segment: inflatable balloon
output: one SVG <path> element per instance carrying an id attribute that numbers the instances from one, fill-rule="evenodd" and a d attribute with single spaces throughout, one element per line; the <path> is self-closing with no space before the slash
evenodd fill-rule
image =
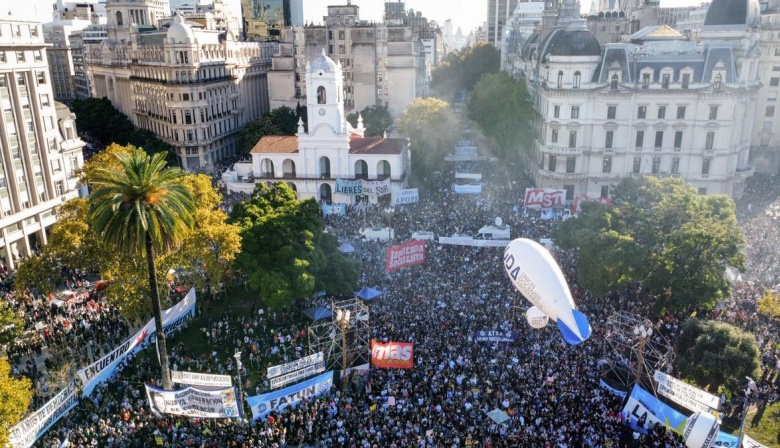
<path id="1" fill-rule="evenodd" d="M 591 333 L 591 328 L 585 315 L 577 310 L 565 279 L 558 265 L 550 253 L 537 242 L 522 238 L 511 241 L 505 250 L 504 257 L 504 268 L 514 287 L 531 303 L 551 319 L 556 322 L 560 331 L 567 343 L 576 345 L 588 339 Z"/>
<path id="2" fill-rule="evenodd" d="M 718 437 L 719 431 L 719 424 L 716 417 L 710 413 L 699 411 L 690 416 L 687 420 L 683 433 L 686 448 L 708 448 L 712 447 Z"/>
<path id="3" fill-rule="evenodd" d="M 528 323 L 532 328 L 536 329 L 540 329 L 546 327 L 549 321 L 549 317 L 536 306 L 533 306 L 527 310 L 526 314 L 526 318 Z"/>

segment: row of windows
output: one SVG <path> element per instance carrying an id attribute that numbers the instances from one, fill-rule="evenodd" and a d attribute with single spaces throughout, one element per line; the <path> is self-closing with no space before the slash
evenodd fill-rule
<path id="1" fill-rule="evenodd" d="M 29 35 L 36 38 L 39 34 L 39 28 L 35 25 L 30 26 L 29 24 L 10 24 L 10 30 L 11 36 L 16 37 L 22 37 L 22 33 L 23 27 L 27 29 Z M 0 36 L 4 35 L 4 26 L 0 26 Z"/>
<path id="2" fill-rule="evenodd" d="M 718 120 L 719 105 L 711 105 L 709 111 L 708 118 L 711 120 Z M 638 107 L 636 117 L 638 119 L 646 119 L 647 117 L 648 106 L 643 105 Z M 607 108 L 607 119 L 616 119 L 617 113 L 617 105 L 609 105 Z M 686 119 L 687 106 L 677 106 L 676 119 Z M 657 119 L 666 119 L 667 111 L 667 106 L 663 105 L 657 107 Z M 570 114 L 570 118 L 574 119 L 578 119 L 580 114 L 580 106 L 571 106 Z M 561 106 L 557 105 L 553 105 L 553 118 L 560 118 Z M 773 105 L 771 110 L 774 110 Z"/>
<path id="3" fill-rule="evenodd" d="M 664 146 L 664 139 L 665 131 L 655 131 L 654 148 L 660 151 Z M 706 133 L 704 150 L 712 150 L 714 146 L 715 134 L 714 130 Z M 682 146 L 684 131 L 674 131 L 674 142 L 673 149 L 680 150 Z M 636 131 L 635 146 L 636 150 L 641 150 L 644 146 L 645 131 Z M 613 148 L 614 142 L 614 131 L 610 130 L 606 131 L 604 147 L 608 149 Z M 568 148 L 576 148 L 577 142 L 577 131 L 569 131 L 569 135 Z M 559 129 L 551 129 L 551 143 L 559 143 Z"/>
<path id="4" fill-rule="evenodd" d="M 15 61 L 21 63 L 26 62 L 27 58 L 25 51 L 16 51 L 12 52 L 0 51 L 0 63 L 4 63 L 9 62 L 9 58 L 7 54 L 8 53 L 15 55 Z M 37 62 L 41 62 L 43 59 L 41 50 L 33 50 L 33 61 Z"/>
<path id="5" fill-rule="evenodd" d="M 672 73 L 662 73 L 660 79 L 661 89 L 669 89 L 672 78 Z M 648 89 L 651 83 L 653 73 L 645 70 L 642 74 L 642 89 Z M 681 73 L 680 85 L 682 89 L 688 89 L 692 78 L 692 73 Z M 575 71 L 573 77 L 572 88 L 577 89 L 581 88 L 582 76 L 581 71 Z M 722 88 L 722 75 L 719 73 L 713 77 L 713 85 L 716 90 Z M 610 86 L 612 90 L 616 90 L 620 79 L 617 74 L 613 74 L 610 79 Z M 557 88 L 562 88 L 563 84 L 564 72 L 560 70 L 557 75 Z"/>
<path id="6" fill-rule="evenodd" d="M 576 163 L 577 157 L 573 156 L 566 157 L 566 173 L 576 173 Z M 602 173 L 611 173 L 613 160 L 612 156 L 604 156 L 602 160 Z M 653 157 L 650 172 L 652 174 L 660 174 L 662 157 Z M 547 155 L 547 170 L 551 172 L 555 172 L 557 168 L 557 157 L 554 155 Z M 637 174 L 642 173 L 642 157 L 635 157 L 633 161 L 632 173 Z M 679 156 L 671 159 L 670 174 L 679 174 L 680 160 Z M 702 162 L 701 175 L 709 175 L 711 164 L 711 159 L 705 158 Z"/>

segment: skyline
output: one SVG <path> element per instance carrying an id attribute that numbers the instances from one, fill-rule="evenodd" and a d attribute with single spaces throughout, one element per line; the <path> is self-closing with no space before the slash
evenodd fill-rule
<path id="1" fill-rule="evenodd" d="M 406 9 L 413 9 L 420 12 L 430 20 L 434 20 L 441 25 L 448 19 L 452 19 L 454 32 L 459 26 L 465 35 L 486 21 L 487 13 L 487 0 L 483 0 L 475 3 L 468 0 L 450 0 L 446 3 L 439 0 L 405 0 Z M 35 19 L 45 23 L 51 21 L 51 15 L 53 0 L 27 0 L 22 2 L 15 2 L 8 6 L 10 11 L 15 17 L 27 19 Z M 320 23 L 327 10 L 328 5 L 346 4 L 347 0 L 303 0 L 304 6 L 304 23 Z M 377 21 L 381 20 L 385 1 L 381 0 L 352 0 L 352 4 L 359 6 L 361 19 Z M 702 0 L 661 0 L 662 7 L 700 5 Z M 581 2 L 582 11 L 587 12 L 590 8 L 590 1 L 586 0 Z M 236 0 L 226 0 L 225 3 L 229 3 Z M 3 15 L 7 11 L 0 11 Z"/>

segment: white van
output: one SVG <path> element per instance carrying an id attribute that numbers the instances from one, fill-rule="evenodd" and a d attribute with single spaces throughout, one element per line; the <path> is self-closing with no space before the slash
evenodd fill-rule
<path id="1" fill-rule="evenodd" d="M 502 225 L 491 225 L 485 226 L 479 229 L 477 233 L 474 237 L 474 239 L 479 240 L 510 240 L 510 230 L 509 225 L 504 224 Z"/>
<path id="2" fill-rule="evenodd" d="M 394 238 L 394 230 L 388 227 L 368 227 L 370 228 L 361 229 L 359 233 L 360 233 L 360 238 L 365 241 L 381 241 L 386 242 L 389 240 Z"/>

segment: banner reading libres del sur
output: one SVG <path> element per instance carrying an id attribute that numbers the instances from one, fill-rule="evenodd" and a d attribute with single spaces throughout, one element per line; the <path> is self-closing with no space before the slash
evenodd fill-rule
<path id="1" fill-rule="evenodd" d="M 152 319 L 134 335 L 102 358 L 77 372 L 83 384 L 83 396 L 89 396 L 97 385 L 111 378 L 116 372 L 118 364 L 129 356 L 141 350 L 145 344 L 153 342 L 156 334 L 154 320 Z M 195 315 L 196 295 L 193 287 L 182 301 L 163 312 L 163 326 L 166 336 L 180 328 L 184 321 Z"/>
<path id="2" fill-rule="evenodd" d="M 337 178 L 336 181 L 336 193 L 353 196 L 369 195 L 374 196 L 379 196 L 391 193 L 390 188 L 390 179 L 369 181 L 360 179 L 352 180 Z"/>

